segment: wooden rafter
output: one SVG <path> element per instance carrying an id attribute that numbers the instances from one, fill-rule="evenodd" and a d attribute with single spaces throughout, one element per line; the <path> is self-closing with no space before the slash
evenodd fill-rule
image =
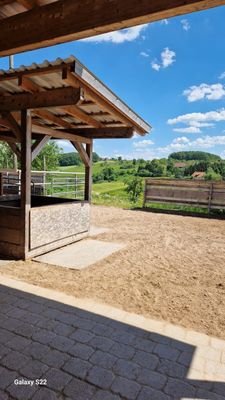
<path id="1" fill-rule="evenodd" d="M 16 143 L 14 143 L 8 142 L 8 144 L 9 146 L 19 159 L 21 159 L 21 152 L 19 148 Z"/>
<path id="2" fill-rule="evenodd" d="M 74 105 L 70 106 L 61 107 L 67 114 L 72 115 L 72 116 L 89 125 L 97 128 L 102 126 L 102 124 L 98 121 L 93 118 L 79 108 L 79 107 Z M 39 116 L 44 118 L 62 127 L 67 128 L 72 128 L 72 124 L 69 123 L 61 118 L 55 116 L 52 113 L 40 110 L 33 110 L 33 114 L 39 115 Z M 23 88 L 25 90 L 31 93 L 39 92 L 41 91 L 45 91 L 44 89 L 30 79 L 25 76 L 21 76 L 19 80 L 19 86 Z M 79 86 L 77 86 L 76 89 L 79 89 Z"/>
<path id="3" fill-rule="evenodd" d="M 86 167 L 90 167 L 90 159 L 82 143 L 72 142 L 71 140 L 71 143 L 77 151 L 79 154 L 81 158 L 81 159 L 85 165 Z"/>
<path id="4" fill-rule="evenodd" d="M 67 131 L 70 133 L 74 133 L 73 132 L 85 138 L 101 139 L 120 138 L 131 138 L 135 132 L 136 131 L 132 128 L 128 127 L 116 127 L 112 129 L 112 128 L 108 127 L 92 129 L 90 128 L 83 128 L 71 130 Z"/>
<path id="5" fill-rule="evenodd" d="M 102 123 L 96 120 L 91 116 L 90 116 L 79 108 L 80 107 L 76 106 L 72 105 L 74 106 L 67 106 L 63 108 L 66 113 L 89 125 L 93 127 L 99 128 L 103 126 Z"/>
<path id="6" fill-rule="evenodd" d="M 78 84 L 83 88 L 84 98 L 86 99 L 90 99 L 100 107 L 128 125 L 130 124 L 131 125 L 128 118 L 122 115 L 121 116 L 121 112 L 117 111 L 114 106 L 107 99 L 102 97 L 97 93 L 90 89 L 84 82 L 80 82 L 76 76 L 71 72 L 67 70 L 67 74 L 64 74 L 62 78 L 69 85 L 74 88 L 77 88 Z"/>
<path id="7" fill-rule="evenodd" d="M 72 129 L 74 128 L 73 124 L 70 123 L 66 121 L 60 117 L 56 116 L 52 113 L 47 110 L 40 110 L 34 109 L 33 111 L 32 109 L 32 114 L 40 117 L 53 123 L 54 124 L 67 129 Z"/>
<path id="8" fill-rule="evenodd" d="M 55 107 L 65 105 L 70 105 L 77 104 L 82 98 L 80 89 L 76 89 L 67 87 L 66 88 L 52 89 L 45 92 L 25 93 L 15 95 L 3 96 L 0 97 L 0 110 L 9 112 L 12 111 L 16 111 L 25 109 L 29 109 L 51 107 Z"/>
<path id="9" fill-rule="evenodd" d="M 21 142 L 21 138 L 22 134 L 21 129 L 19 125 L 11 113 L 3 113 L 3 116 L 6 120 L 8 125 L 12 130 L 15 135 L 16 138 L 18 142 Z"/>
<path id="10" fill-rule="evenodd" d="M 16 139 L 14 135 L 11 131 L 5 131 L 1 132 L 0 130 L 0 141 L 4 141 L 8 143 L 16 143 Z"/>
<path id="11" fill-rule="evenodd" d="M 36 158 L 43 148 L 49 141 L 51 138 L 50 136 L 46 135 L 41 138 L 36 140 L 33 144 L 31 148 L 32 157 L 32 161 Z"/>
<path id="12" fill-rule="evenodd" d="M 95 0 L 86 0 L 84 5 L 82 0 L 70 1 L 72 0 L 59 0 L 55 2 L 41 7 L 36 7 L 24 13 L 13 16 L 2 20 L 1 24 L 0 39 L 0 56 L 6 56 L 10 54 L 79 39 L 116 30 L 167 18 L 210 8 L 225 4 L 225 0 L 150 0 L 144 0 L 140 1 L 134 0 Z M 13 35 L 11 28 L 13 25 Z"/>
<path id="13" fill-rule="evenodd" d="M 39 1 L 37 0 L 16 0 L 16 2 L 20 4 L 25 8 L 28 10 L 30 10 L 36 6 L 40 5 L 39 4 Z"/>
<path id="14" fill-rule="evenodd" d="M 74 130 L 74 133 L 71 133 L 66 131 L 60 130 L 56 130 L 40 125 L 36 124 L 32 124 L 32 132 L 50 136 L 54 138 L 61 139 L 63 139 L 71 141 L 75 141 L 81 143 L 90 143 L 91 141 L 91 139 L 87 137 L 83 137 L 75 132 L 77 132 L 77 130 Z"/>

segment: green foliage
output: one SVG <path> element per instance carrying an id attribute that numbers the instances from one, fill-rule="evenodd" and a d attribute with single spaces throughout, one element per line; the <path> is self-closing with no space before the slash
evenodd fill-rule
<path id="1" fill-rule="evenodd" d="M 208 161 L 212 161 L 221 160 L 221 158 L 220 156 L 205 152 L 199 151 L 184 151 L 180 152 L 177 152 L 170 154 L 169 159 L 177 160 L 182 161 L 194 160 L 197 161 L 203 160 Z"/>
<path id="2" fill-rule="evenodd" d="M 101 157 L 95 152 L 94 151 L 92 156 L 93 160 L 93 163 L 95 163 L 101 160 Z"/>
<path id="3" fill-rule="evenodd" d="M 126 181 L 125 183 L 126 187 L 125 190 L 128 194 L 129 198 L 132 203 L 136 203 L 138 200 L 138 199 L 143 191 L 143 184 L 142 179 L 139 178 L 139 177 L 135 177 L 131 179 Z"/>
<path id="4" fill-rule="evenodd" d="M 13 158 L 13 153 L 7 143 L 1 142 L 0 145 L 0 168 L 4 169 L 9 168 L 9 169 L 13 168 L 13 163 L 14 165 Z"/>
<path id="5" fill-rule="evenodd" d="M 222 180 L 222 176 L 214 171 L 212 167 L 209 167 L 205 176 L 205 179 L 208 180 L 218 181 Z"/>
<path id="6" fill-rule="evenodd" d="M 32 163 L 32 169 L 37 170 L 56 170 L 59 166 L 59 160 L 61 152 L 61 150 L 57 143 L 54 141 L 52 141 L 45 145 L 45 146 L 41 152 L 35 159 Z"/>
<path id="7" fill-rule="evenodd" d="M 64 153 L 60 154 L 59 161 L 59 165 L 62 166 L 80 165 L 81 164 L 81 160 L 79 154 L 76 152 L 71 152 L 69 153 Z"/>

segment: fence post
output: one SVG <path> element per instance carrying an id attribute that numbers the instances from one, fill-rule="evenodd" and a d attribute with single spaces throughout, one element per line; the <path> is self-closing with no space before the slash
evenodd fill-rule
<path id="1" fill-rule="evenodd" d="M 147 179 L 145 179 L 144 184 L 144 195 L 143 204 L 143 208 L 145 208 L 146 201 L 146 197 L 147 185 Z"/>
<path id="2" fill-rule="evenodd" d="M 208 213 L 210 213 L 211 209 L 211 205 L 213 193 L 213 183 L 210 184 L 209 196 L 208 209 Z"/>

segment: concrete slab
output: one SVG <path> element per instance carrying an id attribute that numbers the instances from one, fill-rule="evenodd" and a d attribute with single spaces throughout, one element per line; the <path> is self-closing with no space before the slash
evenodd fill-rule
<path id="1" fill-rule="evenodd" d="M 12 262 L 12 260 L 8 260 L 0 259 L 0 267 L 2 267 Z"/>
<path id="2" fill-rule="evenodd" d="M 63 267 L 80 270 L 85 268 L 107 257 L 117 251 L 125 247 L 124 244 L 115 243 L 99 241 L 97 240 L 87 239 L 62 248 L 48 253 L 44 255 L 35 258 L 34 260 L 39 262 L 53 265 Z"/>
<path id="3" fill-rule="evenodd" d="M 90 231 L 89 236 L 91 237 L 99 235 L 105 233 L 109 231 L 109 228 L 101 227 L 93 226 L 93 225 L 90 227 Z"/>

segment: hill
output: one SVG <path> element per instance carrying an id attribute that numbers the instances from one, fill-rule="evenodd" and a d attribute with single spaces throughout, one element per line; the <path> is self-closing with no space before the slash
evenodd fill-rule
<path id="1" fill-rule="evenodd" d="M 221 157 L 217 155 L 211 153 L 200 151 L 183 151 L 181 152 L 175 152 L 171 154 L 170 154 L 168 158 L 171 159 L 179 161 L 216 161 L 221 160 Z"/>

